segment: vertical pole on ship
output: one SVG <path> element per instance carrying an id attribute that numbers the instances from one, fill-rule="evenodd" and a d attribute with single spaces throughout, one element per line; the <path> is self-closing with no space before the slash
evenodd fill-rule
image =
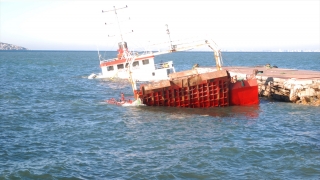
<path id="1" fill-rule="evenodd" d="M 107 12 L 113 11 L 115 12 L 116 20 L 118 25 L 119 31 L 119 35 L 121 39 L 121 43 L 124 54 L 125 59 L 128 61 L 129 61 L 128 72 L 129 70 L 129 82 L 131 83 L 135 99 L 139 98 L 138 97 L 137 92 L 137 88 L 136 83 L 132 76 L 131 68 L 135 57 L 126 49 L 125 44 L 124 42 L 122 33 L 120 24 L 117 13 L 117 10 L 123 9 L 128 7 L 127 4 L 126 6 L 121 8 L 117 8 L 114 6 L 113 5 L 114 9 L 113 10 L 103 11 L 102 9 L 102 13 Z"/>
<path id="2" fill-rule="evenodd" d="M 222 70 L 222 65 L 221 52 L 216 46 L 216 44 L 212 41 L 211 43 L 207 40 L 205 41 L 208 45 L 214 52 L 214 56 L 216 63 L 217 70 Z M 213 47 L 211 46 L 212 44 L 213 46 Z"/>
<path id="3" fill-rule="evenodd" d="M 169 37 L 170 45 L 172 47 L 170 47 L 172 51 L 174 49 L 172 45 L 172 41 L 170 36 L 170 32 L 167 24 L 166 25 L 167 30 L 166 28 L 166 30 Z"/>
<path id="4" fill-rule="evenodd" d="M 116 20 L 118 25 L 119 31 L 119 35 L 121 39 L 122 47 L 124 49 L 125 49 L 123 37 L 119 21 L 117 13 L 117 10 L 123 9 L 128 7 L 127 4 L 126 6 L 121 8 L 117 8 L 114 6 L 113 5 L 114 9 L 112 10 L 110 10 L 106 11 L 102 10 L 102 13 L 113 11 L 115 12 Z"/>

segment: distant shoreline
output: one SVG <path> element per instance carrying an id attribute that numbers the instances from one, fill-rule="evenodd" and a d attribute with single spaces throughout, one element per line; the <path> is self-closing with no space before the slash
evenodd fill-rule
<path id="1" fill-rule="evenodd" d="M 0 49 L 0 52 L 21 52 L 30 51 L 37 52 L 35 51 L 44 52 L 98 52 L 95 50 L 38 50 L 20 49 L 14 49 L 6 50 Z M 223 53 L 319 53 L 320 51 L 300 51 L 286 52 L 268 51 L 220 51 Z M 186 53 L 184 52 L 191 53 L 189 52 L 200 53 L 207 52 L 212 53 L 212 51 L 182 51 L 180 52 L 174 52 L 177 53 Z M 114 50 L 109 50 L 101 51 L 100 49 L 100 52 L 118 52 Z M 158 51 L 154 51 L 152 52 L 156 52 Z M 139 52 L 138 50 L 137 52 Z"/>
<path id="2" fill-rule="evenodd" d="M 7 43 L 0 42 L 0 51 L 18 51 L 16 50 L 25 51 L 29 49 L 23 47 Z"/>
<path id="3" fill-rule="evenodd" d="M 0 51 L 30 51 L 31 50 L 25 49 L 25 50 L 22 50 L 22 49 L 17 49 L 17 50 L 14 49 L 11 49 L 11 50 L 3 50 L 3 49 L 0 49 Z M 32 50 L 31 51 L 32 51 Z"/>

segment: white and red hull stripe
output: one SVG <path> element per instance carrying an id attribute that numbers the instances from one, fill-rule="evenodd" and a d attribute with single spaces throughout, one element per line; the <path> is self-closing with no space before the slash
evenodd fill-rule
<path id="1" fill-rule="evenodd" d="M 112 66 L 118 64 L 122 64 L 126 62 L 126 59 L 115 59 L 114 61 L 102 62 L 100 63 L 100 67 L 108 66 Z M 144 57 L 136 58 L 135 61 L 139 61 L 144 60 L 150 58 L 154 58 L 154 56 L 148 56 Z"/>

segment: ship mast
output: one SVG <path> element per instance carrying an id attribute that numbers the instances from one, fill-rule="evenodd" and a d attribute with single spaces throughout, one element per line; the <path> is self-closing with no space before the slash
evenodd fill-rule
<path id="1" fill-rule="evenodd" d="M 172 44 L 172 41 L 170 36 L 170 32 L 168 26 L 168 24 L 165 25 L 167 29 L 166 30 L 169 38 L 170 46 L 171 50 L 174 50 L 174 48 Z"/>
<path id="2" fill-rule="evenodd" d="M 132 53 L 128 51 L 126 44 L 124 41 L 118 16 L 117 11 L 118 10 L 123 9 L 128 7 L 127 4 L 126 6 L 121 8 L 117 8 L 114 6 L 113 5 L 113 10 L 108 10 L 106 11 L 102 10 L 102 13 L 113 11 L 114 11 L 116 18 L 116 19 L 118 26 L 119 31 L 119 35 L 121 39 L 121 46 L 123 51 L 123 55 L 126 60 L 129 64 L 128 67 L 129 79 L 128 79 L 132 86 L 133 92 L 135 96 L 135 99 L 138 99 L 137 94 L 137 89 L 136 82 L 133 78 L 131 68 L 132 68 L 132 64 L 135 59 L 135 57 Z"/>
<path id="3" fill-rule="evenodd" d="M 108 10 L 106 11 L 102 10 L 102 13 L 114 11 L 116 17 L 117 25 L 118 23 L 119 32 L 119 36 L 121 39 L 122 48 L 124 49 L 127 47 L 125 47 L 122 33 L 120 24 L 117 13 L 117 10 L 123 9 L 128 7 L 127 4 L 126 6 L 121 8 L 115 8 L 117 7 L 113 6 L 114 9 L 112 10 Z"/>

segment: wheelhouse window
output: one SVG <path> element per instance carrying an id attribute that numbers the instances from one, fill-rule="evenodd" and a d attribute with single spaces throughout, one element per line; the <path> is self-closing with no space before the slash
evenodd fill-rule
<path id="1" fill-rule="evenodd" d="M 138 67 L 139 65 L 139 61 L 134 61 L 136 62 L 133 62 L 132 66 L 134 67 Z"/>
<path id="2" fill-rule="evenodd" d="M 114 69 L 114 67 L 112 66 L 108 66 L 107 69 L 107 71 L 113 71 Z"/>
<path id="3" fill-rule="evenodd" d="M 145 65 L 149 64 L 149 59 L 144 59 L 146 60 L 142 60 L 142 64 Z"/>
<path id="4" fill-rule="evenodd" d="M 128 68 L 129 64 L 130 63 L 126 63 L 125 68 Z"/>
<path id="5" fill-rule="evenodd" d="M 120 69 L 124 69 L 124 64 L 121 64 L 117 65 L 117 68 Z"/>

